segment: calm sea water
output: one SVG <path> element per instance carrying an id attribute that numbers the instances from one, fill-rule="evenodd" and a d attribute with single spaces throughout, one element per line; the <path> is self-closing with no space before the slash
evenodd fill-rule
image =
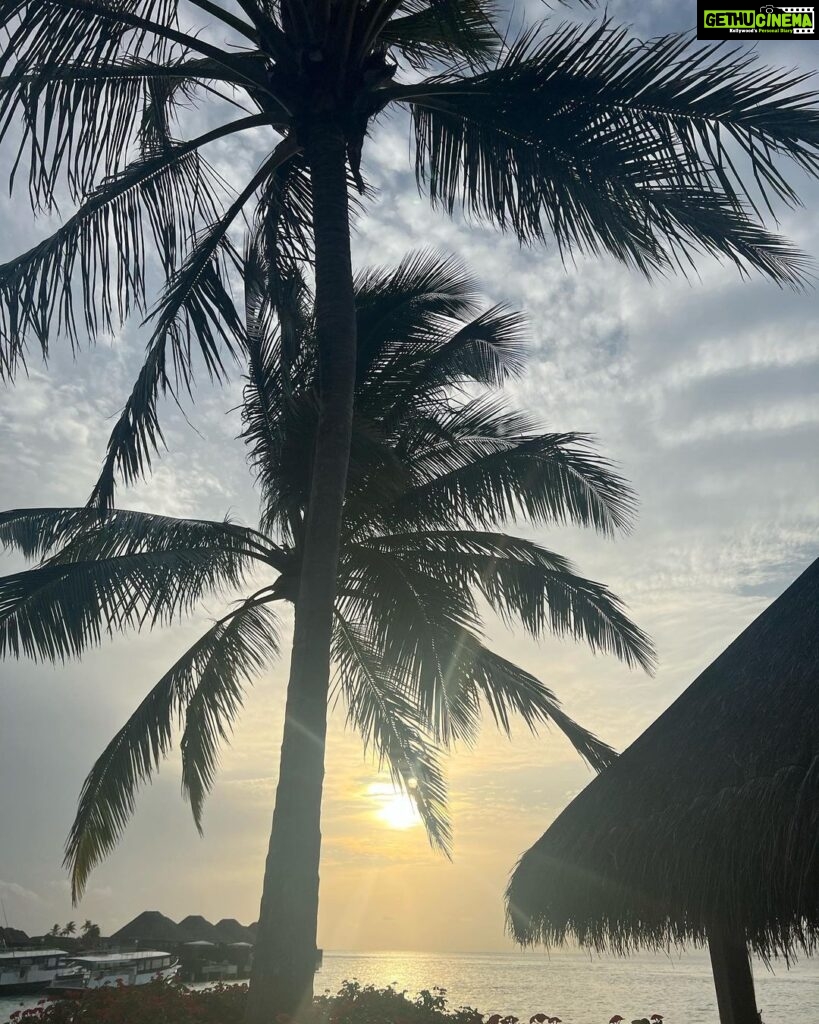
<path id="1" fill-rule="evenodd" d="M 579 952 L 559 951 L 548 956 L 542 953 L 518 954 L 326 953 L 322 969 L 316 975 L 316 992 L 335 991 L 346 978 L 381 986 L 393 983 L 412 994 L 435 985 L 446 987 L 450 1006 L 471 1005 L 486 1013 L 514 1014 L 526 1020 L 538 1010 L 560 1017 L 565 1024 L 606 1024 L 615 1012 L 629 1020 L 656 1012 L 665 1015 L 665 1024 L 717 1024 L 717 1011 L 707 956 L 699 952 L 668 956 L 643 954 L 626 959 L 592 958 Z M 788 970 L 782 965 L 772 974 L 761 965 L 755 966 L 758 1000 L 765 1024 L 819 1024 L 819 960 L 804 960 Z M 21 1005 L 33 1005 L 37 999 L 0 998 L 0 1022 Z"/>

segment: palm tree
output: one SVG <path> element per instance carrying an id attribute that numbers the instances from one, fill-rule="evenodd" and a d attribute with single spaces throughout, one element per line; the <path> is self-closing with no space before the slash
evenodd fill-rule
<path id="1" fill-rule="evenodd" d="M 97 943 L 100 937 L 100 929 L 98 925 L 94 923 L 89 919 L 86 919 L 82 927 L 81 936 L 86 944 L 91 945 Z"/>
<path id="2" fill-rule="evenodd" d="M 47 934 L 55 937 L 60 935 L 61 929 L 59 923 L 54 923 L 51 928 Z"/>
<path id="3" fill-rule="evenodd" d="M 628 528 L 634 496 L 581 435 L 544 433 L 496 392 L 524 367 L 521 317 L 502 307 L 480 311 L 471 277 L 453 260 L 420 253 L 390 272 L 372 271 L 357 280 L 357 395 L 333 634 L 337 694 L 345 701 L 350 722 L 417 805 L 433 844 L 448 852 L 450 839 L 437 747 L 475 736 L 482 704 L 505 732 L 516 713 L 534 730 L 549 722 L 557 726 L 595 769 L 607 764 L 612 750 L 569 719 L 547 686 L 485 646 L 477 599 L 481 595 L 502 619 L 519 622 L 536 638 L 549 631 L 574 637 L 627 662 L 651 667 L 651 646 L 606 588 L 577 575 L 567 560 L 529 540 L 500 531 L 517 517 L 535 525 L 569 521 L 609 534 Z M 276 606 L 299 595 L 319 417 L 315 319 L 301 291 L 292 320 L 272 317 L 262 248 L 251 250 L 245 268 L 247 311 L 244 437 L 263 498 L 260 527 L 83 508 L 18 510 L 0 515 L 0 542 L 42 560 L 37 568 L 0 579 L 0 653 L 56 660 L 81 654 L 107 631 L 167 623 L 214 592 L 244 586 L 247 596 L 212 626 L 163 676 L 99 758 L 85 782 L 66 852 L 76 901 L 93 867 L 114 847 L 134 807 L 136 790 L 169 751 L 175 719 L 182 718 L 183 785 L 197 824 L 217 765 L 218 747 L 241 706 L 243 687 L 279 652 Z M 257 569 L 274 574 L 273 583 L 253 584 Z"/>
<path id="4" fill-rule="evenodd" d="M 0 373 L 15 375 L 32 340 L 46 354 L 53 333 L 94 336 L 146 304 L 145 251 L 156 251 L 166 284 L 151 312 L 147 358 L 112 435 L 93 501 L 102 509 L 113 505 L 115 480 L 132 481 L 147 469 L 162 438 L 157 405 L 162 392 L 191 388 L 194 349 L 211 375 L 221 378 L 241 344 L 241 326 L 227 292 L 228 271 L 239 258 L 231 232 L 243 216 L 263 231 L 271 269 L 268 289 L 278 305 L 287 302 L 295 264 L 314 259 L 320 414 L 305 536 L 277 806 L 277 835 L 271 835 L 270 874 L 291 879 L 286 902 L 266 893 L 258 940 L 257 979 L 282 933 L 303 981 L 311 971 L 314 939 L 301 908 L 317 900 L 320 802 L 337 562 L 352 427 L 356 350 L 354 301 L 349 241 L 349 180 L 366 193 L 360 165 L 363 142 L 383 112 L 407 110 L 412 120 L 417 181 L 438 207 L 488 220 L 530 244 L 553 238 L 561 252 L 606 253 L 648 274 L 682 267 L 703 251 L 784 282 L 800 282 L 805 269 L 803 256 L 763 227 L 757 210 L 772 201 L 797 202 L 796 193 L 779 168 L 783 160 L 816 174 L 819 118 L 800 75 L 772 72 L 744 53 L 697 47 L 688 37 L 670 36 L 644 43 L 606 21 L 582 27 L 543 25 L 510 41 L 493 5 L 475 0 L 239 0 L 230 12 L 211 0 L 106 0 L 0 0 L 0 23 L 8 35 L 0 63 L 0 138 L 20 124 L 22 135 L 11 184 L 26 178 L 34 209 L 52 211 L 63 187 L 78 208 L 54 234 L 0 269 Z M 270 139 L 264 160 L 235 190 L 226 187 L 205 160 L 206 147 L 240 139 L 246 131 Z M 203 103 L 207 131 L 188 135 L 178 113 Z M 292 1011 L 295 988 L 280 978 L 276 1005 Z"/>
<path id="5" fill-rule="evenodd" d="M 73 936 L 76 932 L 76 925 L 74 920 L 67 922 L 61 931 L 61 936 Z"/>

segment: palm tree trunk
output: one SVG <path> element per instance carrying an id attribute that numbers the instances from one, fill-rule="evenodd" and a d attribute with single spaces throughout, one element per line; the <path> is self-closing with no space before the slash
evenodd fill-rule
<path id="1" fill-rule="evenodd" d="M 277 1014 L 294 1014 L 303 1001 L 311 999 L 315 966 L 321 834 L 320 827 L 329 680 L 330 648 L 341 522 L 351 436 L 356 357 L 356 327 L 350 246 L 345 140 L 339 126 L 329 121 L 313 125 L 304 144 L 312 175 L 316 276 L 315 301 L 320 388 L 320 412 L 299 589 L 278 782 L 246 1016 L 246 1024 L 272 1024 Z"/>

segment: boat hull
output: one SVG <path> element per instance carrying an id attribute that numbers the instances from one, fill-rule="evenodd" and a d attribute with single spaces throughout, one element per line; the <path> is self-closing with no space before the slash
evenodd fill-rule
<path id="1" fill-rule="evenodd" d="M 52 983 L 51 979 L 46 979 L 28 982 L 18 982 L 11 984 L 0 984 L 0 998 L 13 995 L 35 993 L 39 991 L 46 992 Z"/>
<path id="2" fill-rule="evenodd" d="M 87 992 L 102 988 L 129 987 L 145 985 L 155 981 L 171 981 L 179 971 L 179 964 L 167 968 L 146 972 L 119 972 L 107 974 L 99 972 L 100 976 L 85 977 L 76 979 L 56 979 L 49 987 L 49 994 L 66 997 L 79 997 Z"/>

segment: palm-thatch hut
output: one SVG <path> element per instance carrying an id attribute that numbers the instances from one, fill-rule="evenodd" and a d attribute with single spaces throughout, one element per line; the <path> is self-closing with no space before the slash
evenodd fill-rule
<path id="1" fill-rule="evenodd" d="M 748 948 L 765 958 L 813 951 L 819 934 L 819 559 L 761 614 L 616 761 L 571 803 L 523 857 L 512 876 L 507 895 L 510 929 L 521 943 L 560 943 L 572 935 L 584 946 L 621 953 L 640 947 L 659 948 L 690 942 L 709 945 L 722 1024 L 757 1024 L 757 1016 Z"/>
<path id="2" fill-rule="evenodd" d="M 177 943 L 184 939 L 177 924 L 169 918 L 157 911 L 144 911 L 112 935 L 110 940 L 115 944 L 157 944 Z"/>
<path id="3" fill-rule="evenodd" d="M 219 941 L 223 943 L 230 944 L 246 943 L 251 946 L 253 945 L 252 940 L 253 936 L 250 929 L 242 925 L 235 919 L 220 919 L 215 926 Z"/>
<path id="4" fill-rule="evenodd" d="M 186 943 L 207 941 L 210 945 L 216 945 L 221 941 L 216 927 L 201 915 L 189 915 L 178 923 L 176 927 L 180 940 Z"/>

